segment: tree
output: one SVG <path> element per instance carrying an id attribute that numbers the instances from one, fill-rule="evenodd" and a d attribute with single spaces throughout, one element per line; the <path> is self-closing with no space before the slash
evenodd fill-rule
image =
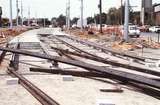
<path id="1" fill-rule="evenodd" d="M 74 17 L 71 21 L 72 26 L 73 24 L 77 24 L 77 21 L 80 19 L 76 17 Z"/>
<path id="2" fill-rule="evenodd" d="M 7 18 L 2 18 L 2 26 L 8 26 L 9 24 L 9 19 Z"/>
<path id="3" fill-rule="evenodd" d="M 54 16 L 51 20 L 52 25 L 55 27 L 57 27 L 57 21 L 56 23 L 57 18 L 55 17 Z"/>
<path id="4" fill-rule="evenodd" d="M 102 24 L 106 24 L 107 18 L 107 14 L 106 13 L 102 13 Z M 99 18 L 100 16 L 100 14 L 96 14 L 94 17 L 96 22 L 96 24 L 100 24 Z"/>
<path id="5" fill-rule="evenodd" d="M 51 22 L 48 18 L 44 18 L 43 20 L 44 23 L 44 19 L 45 19 L 45 25 L 47 26 L 51 25 Z"/>
<path id="6" fill-rule="evenodd" d="M 124 24 L 124 16 L 125 18 L 124 14 L 125 16 L 124 10 L 125 12 L 125 6 L 123 5 L 119 8 L 118 9 L 119 14 L 120 12 L 119 16 L 120 14 L 119 20 L 120 22 L 118 23 Z"/>
<path id="7" fill-rule="evenodd" d="M 62 13 L 57 19 L 56 21 L 59 27 L 60 26 L 61 27 L 66 24 L 66 16 L 62 16 L 64 15 Z"/>
<path id="8" fill-rule="evenodd" d="M 138 25 L 136 24 L 140 25 L 140 12 L 133 12 L 133 10 L 130 14 L 130 23 L 132 23 L 136 25 Z"/>
<path id="9" fill-rule="evenodd" d="M 121 14 L 120 16 L 120 11 L 114 7 L 112 7 L 111 9 L 110 7 L 108 14 L 109 20 L 111 25 L 116 25 L 120 24 L 121 20 L 120 18 Z"/>
<path id="10" fill-rule="evenodd" d="M 107 14 L 106 13 L 102 13 L 102 24 L 106 24 L 107 18 Z"/>
<path id="11" fill-rule="evenodd" d="M 95 22 L 93 17 L 88 17 L 87 20 L 87 24 L 91 24 Z"/>

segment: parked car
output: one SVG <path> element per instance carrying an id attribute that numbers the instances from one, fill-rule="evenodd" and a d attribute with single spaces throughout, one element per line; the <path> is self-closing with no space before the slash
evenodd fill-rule
<path id="1" fill-rule="evenodd" d="M 149 31 L 152 32 L 158 32 L 160 30 L 160 26 L 153 26 L 149 28 Z"/>
<path id="2" fill-rule="evenodd" d="M 129 25 L 128 29 L 128 33 L 129 37 L 139 37 L 140 36 L 140 32 L 139 28 L 135 25 Z M 122 28 L 122 36 L 124 33 L 124 28 Z"/>
<path id="3" fill-rule="evenodd" d="M 140 32 L 149 32 L 150 25 L 149 27 L 149 25 L 145 25 L 140 27 L 139 28 Z"/>

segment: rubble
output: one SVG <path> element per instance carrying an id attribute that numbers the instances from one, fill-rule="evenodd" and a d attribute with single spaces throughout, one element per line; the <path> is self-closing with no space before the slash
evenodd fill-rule
<path id="1" fill-rule="evenodd" d="M 28 28 L 22 27 L 17 27 L 12 29 L 6 28 L 4 28 L 0 29 L 0 44 L 4 44 L 5 43 L 9 40 L 10 40 L 11 37 L 14 37 L 28 30 Z"/>
<path id="2" fill-rule="evenodd" d="M 129 43 L 127 43 L 115 42 L 114 44 L 113 42 L 112 48 L 118 50 L 128 50 L 126 51 L 131 50 L 132 50 L 140 48 L 140 47 L 137 46 L 133 44 Z"/>

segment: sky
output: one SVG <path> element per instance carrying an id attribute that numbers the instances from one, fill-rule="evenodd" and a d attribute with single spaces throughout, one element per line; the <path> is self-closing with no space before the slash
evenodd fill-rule
<path id="1" fill-rule="evenodd" d="M 21 8 L 21 1 L 22 1 L 23 7 L 23 11 L 24 17 L 28 17 L 28 12 L 30 9 L 30 15 L 31 19 L 33 17 L 39 18 L 43 17 L 51 19 L 53 17 L 57 17 L 61 14 L 65 15 L 66 7 L 66 3 L 68 0 L 18 0 L 19 4 L 19 8 Z M 98 7 L 99 1 L 100 0 L 83 0 L 84 2 L 84 17 L 93 16 L 95 15 L 93 14 L 99 13 Z M 76 17 L 80 17 L 80 0 L 70 0 L 71 4 L 71 18 Z M 107 13 L 109 8 L 114 7 L 118 8 L 120 5 L 121 0 L 102 0 L 103 6 L 102 5 L 103 11 Z M 0 0 L 0 6 L 2 6 L 3 12 L 3 17 L 8 17 L 10 16 L 9 1 L 11 0 Z M 137 6 L 133 8 L 137 11 L 140 10 L 141 2 L 141 0 L 130 0 L 130 4 L 133 6 Z M 16 16 L 16 0 L 12 0 L 13 10 L 13 18 L 17 17 Z M 160 0 L 153 0 L 153 4 L 156 3 L 160 3 Z M 122 0 L 124 1 L 126 0 Z"/>

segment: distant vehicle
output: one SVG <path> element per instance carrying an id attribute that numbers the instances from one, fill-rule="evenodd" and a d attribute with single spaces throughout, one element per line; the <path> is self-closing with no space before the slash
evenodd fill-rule
<path id="1" fill-rule="evenodd" d="M 158 32 L 160 30 L 160 26 L 153 26 L 149 28 L 149 31 L 152 32 Z"/>
<path id="2" fill-rule="evenodd" d="M 140 31 L 136 25 L 131 25 L 133 26 L 129 26 L 129 36 L 132 37 L 139 37 L 140 35 Z"/>
<path id="3" fill-rule="evenodd" d="M 36 23 L 32 23 L 31 26 L 38 26 L 36 27 L 40 26 Z"/>
<path id="4" fill-rule="evenodd" d="M 130 25 L 128 28 L 128 33 L 129 37 L 139 37 L 140 35 L 140 31 L 136 25 Z M 124 28 L 122 28 L 122 33 L 124 36 Z"/>
<path id="5" fill-rule="evenodd" d="M 144 26 L 139 27 L 140 32 L 149 32 L 149 27 L 151 26 L 147 25 L 142 25 Z"/>
<path id="6" fill-rule="evenodd" d="M 49 25 L 49 28 L 52 28 L 52 25 Z"/>

